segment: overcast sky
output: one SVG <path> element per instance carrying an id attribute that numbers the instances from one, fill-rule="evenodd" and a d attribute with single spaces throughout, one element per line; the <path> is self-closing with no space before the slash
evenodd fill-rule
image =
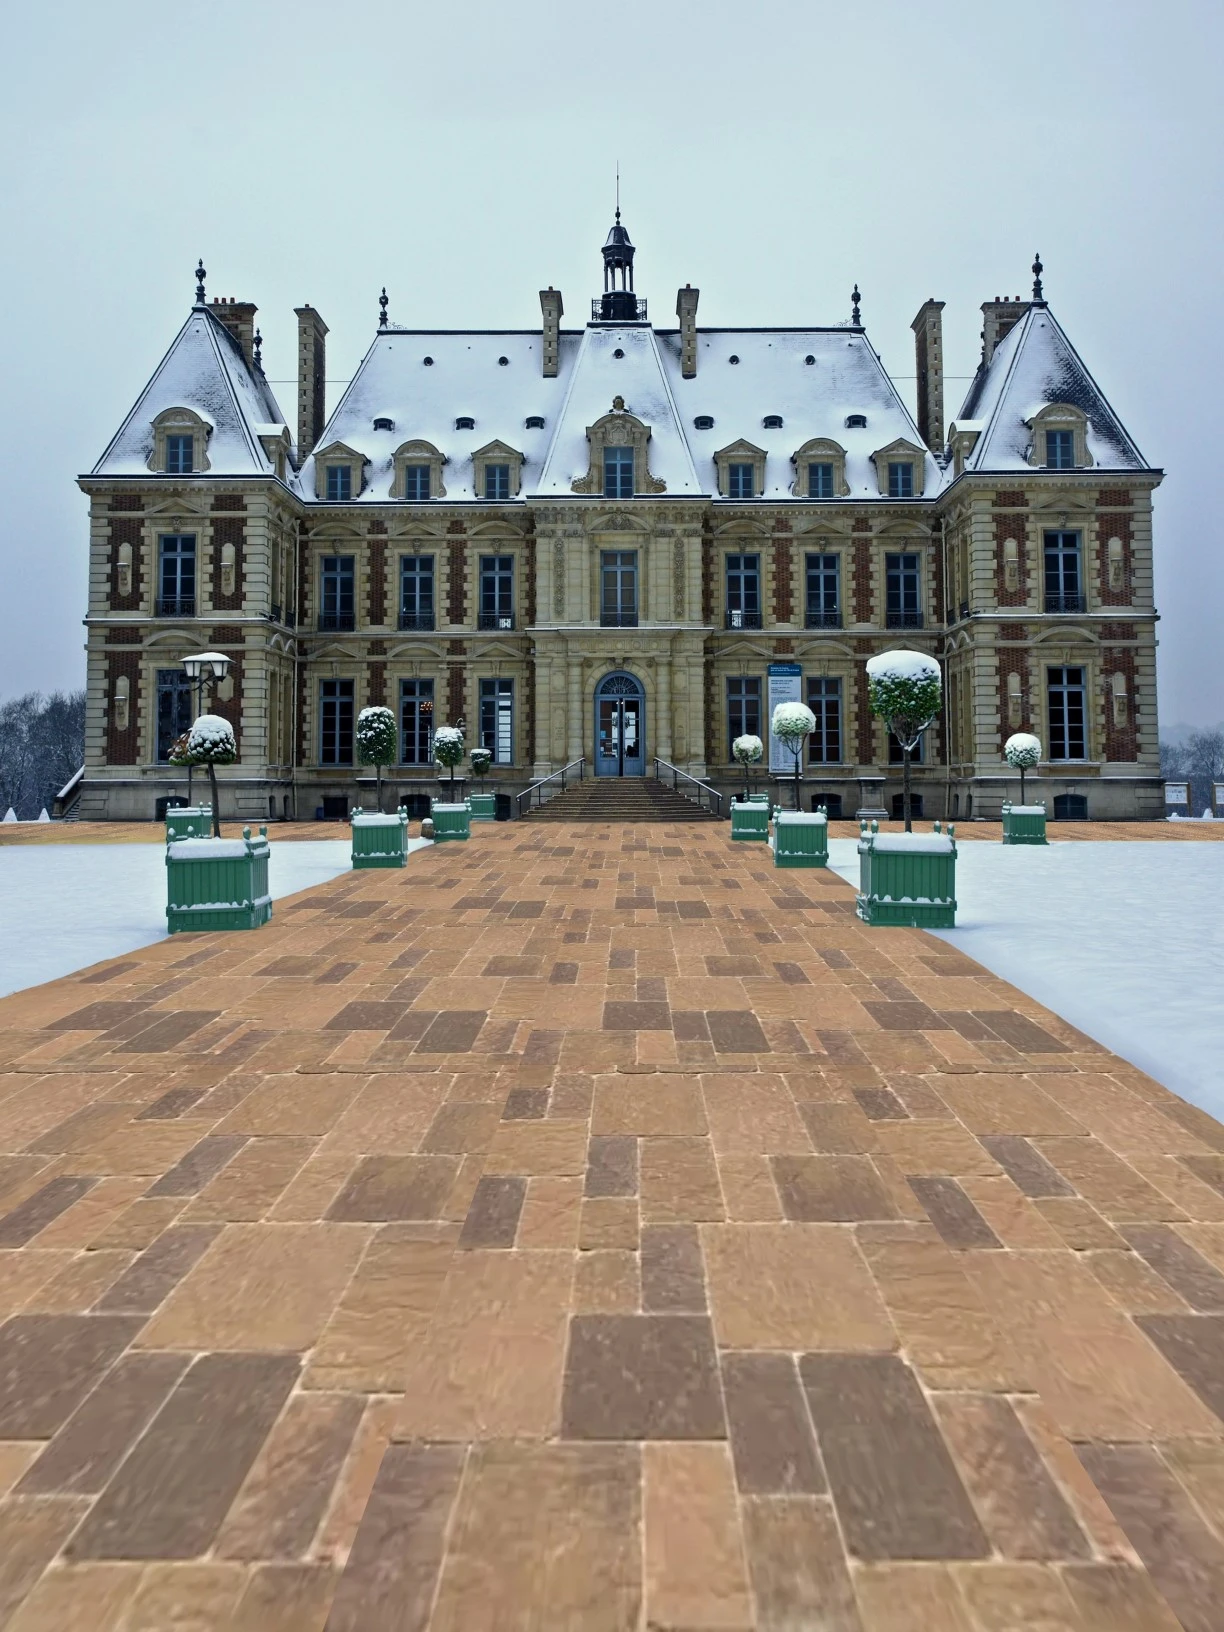
<path id="1" fill-rule="evenodd" d="M 1155 499 L 1162 722 L 1224 720 L 1219 630 L 1224 577 L 1215 486 L 1220 467 L 1222 5 L 1191 0 L 1045 0 L 949 7 L 794 0 L 609 6 L 565 0 L 453 4 L 353 3 L 44 3 L 7 12 L 0 120 L 5 236 L 0 272 L 4 326 L 0 445 L 0 694 L 81 685 L 88 539 L 86 504 L 73 479 L 95 461 L 187 314 L 202 254 L 210 293 L 257 302 L 268 375 L 294 424 L 295 305 L 310 301 L 328 322 L 329 406 L 367 347 L 385 282 L 393 321 L 421 327 L 535 327 L 541 286 L 561 287 L 574 325 L 601 283 L 598 250 L 612 218 L 614 163 L 621 161 L 623 216 L 637 246 L 637 285 L 667 327 L 680 283 L 701 287 L 699 322 L 717 325 L 822 324 L 846 319 L 856 278 L 870 338 L 912 401 L 912 316 L 928 295 L 943 299 L 950 416 L 979 357 L 980 303 L 998 294 L 1028 294 L 1034 249 L 1043 254 L 1046 297 L 1149 461 L 1169 472 Z"/>

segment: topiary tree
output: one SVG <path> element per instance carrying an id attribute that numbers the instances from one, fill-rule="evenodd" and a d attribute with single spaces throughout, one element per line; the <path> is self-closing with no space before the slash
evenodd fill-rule
<path id="1" fill-rule="evenodd" d="M 736 738 L 732 745 L 732 757 L 743 767 L 745 780 L 744 795 L 746 801 L 750 795 L 750 779 L 749 766 L 760 762 L 763 756 L 763 744 L 758 736 L 747 734 Z"/>
<path id="2" fill-rule="evenodd" d="M 937 662 L 925 654 L 904 649 L 877 654 L 866 663 L 872 714 L 884 720 L 901 747 L 903 755 L 903 807 L 905 832 L 912 832 L 911 809 L 911 754 L 940 710 L 942 694 L 941 673 Z"/>
<path id="3" fill-rule="evenodd" d="M 384 766 L 395 763 L 398 750 L 398 734 L 394 712 L 383 706 L 374 706 L 361 709 L 356 724 L 356 739 L 359 763 L 376 767 L 376 809 L 382 813 L 382 771 Z"/>
<path id="4" fill-rule="evenodd" d="M 227 720 L 217 715 L 203 714 L 196 719 L 187 735 L 186 758 L 188 765 L 206 765 L 209 774 L 212 802 L 213 837 L 220 838 L 219 797 L 215 771 L 216 764 L 233 764 L 239 758 L 233 728 Z"/>
<path id="5" fill-rule="evenodd" d="M 437 729 L 434 736 L 434 754 L 436 763 L 441 767 L 450 769 L 450 776 L 452 799 L 454 794 L 454 771 L 464 758 L 465 740 L 462 722 L 455 726 L 444 726 Z"/>
<path id="6" fill-rule="evenodd" d="M 1039 764 L 1042 754 L 1042 746 L 1040 740 L 1034 735 L 1027 733 L 1015 733 L 1009 737 L 1004 746 L 1004 756 L 1011 767 L 1018 770 L 1020 775 L 1021 793 L 1020 804 L 1025 804 L 1025 772 L 1034 768 Z"/>
<path id="7" fill-rule="evenodd" d="M 801 770 L 803 746 L 806 739 L 814 730 L 816 725 L 815 715 L 806 705 L 796 702 L 779 703 L 774 709 L 771 721 L 771 732 L 787 747 L 794 757 L 794 798 L 796 811 L 801 810 Z"/>
<path id="8" fill-rule="evenodd" d="M 490 750 L 483 748 L 474 748 L 471 752 L 469 757 L 473 772 L 482 782 L 492 765 L 492 754 Z"/>

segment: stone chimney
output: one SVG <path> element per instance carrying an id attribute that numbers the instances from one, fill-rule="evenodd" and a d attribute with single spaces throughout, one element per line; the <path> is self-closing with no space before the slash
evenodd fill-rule
<path id="1" fill-rule="evenodd" d="M 911 325 L 915 335 L 917 387 L 917 423 L 920 436 L 933 453 L 942 456 L 944 445 L 944 385 L 942 343 L 942 312 L 945 302 L 928 299 L 919 310 Z"/>
<path id="2" fill-rule="evenodd" d="M 982 340 L 983 344 L 983 364 L 988 365 L 1000 343 L 1027 311 L 1029 303 L 1017 296 L 1011 298 L 996 296 L 993 300 L 982 304 L 983 320 Z"/>
<path id="3" fill-rule="evenodd" d="M 214 297 L 210 310 L 240 347 L 248 367 L 253 367 L 253 341 L 257 307 L 254 303 L 236 301 L 232 298 Z"/>
<path id="4" fill-rule="evenodd" d="M 329 330 L 316 310 L 307 305 L 295 310 L 298 322 L 298 459 L 303 462 L 319 441 L 325 421 L 325 337 Z"/>
<path id="5" fill-rule="evenodd" d="M 560 320 L 564 311 L 561 293 L 551 287 L 539 294 L 543 320 L 542 372 L 544 377 L 557 377 L 559 369 L 559 340 Z"/>
<path id="6" fill-rule="evenodd" d="M 677 293 L 676 314 L 680 322 L 682 371 L 683 378 L 694 378 L 697 373 L 697 340 L 696 317 L 700 290 L 687 285 Z"/>

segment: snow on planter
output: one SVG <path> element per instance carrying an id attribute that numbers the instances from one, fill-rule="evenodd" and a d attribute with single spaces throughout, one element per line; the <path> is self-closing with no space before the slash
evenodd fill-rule
<path id="1" fill-rule="evenodd" d="M 199 837 L 175 840 L 166 845 L 168 933 L 256 929 L 269 921 L 273 913 L 268 878 L 270 850 L 265 826 L 260 827 L 259 837 L 252 840 L 250 827 L 244 829 L 241 841 Z"/>
<path id="2" fill-rule="evenodd" d="M 938 821 L 932 834 L 879 834 L 877 823 L 861 823 L 859 843 L 860 887 L 856 902 L 857 915 L 867 924 L 903 927 L 954 928 L 956 907 L 955 892 L 956 849 L 953 825 L 943 834 Z"/>
<path id="3" fill-rule="evenodd" d="M 434 841 L 439 843 L 454 840 L 469 840 L 471 811 L 469 801 L 455 802 L 445 802 L 434 800 L 431 806 Z"/>
<path id="4" fill-rule="evenodd" d="M 767 842 L 769 834 L 769 803 L 754 799 L 740 801 L 733 798 L 730 803 L 731 827 L 731 839 L 738 841 L 756 841 Z"/>
<path id="5" fill-rule="evenodd" d="M 828 825 L 826 812 L 821 810 L 812 813 L 779 811 L 775 814 L 773 847 L 775 868 L 821 868 L 828 865 Z"/>
<path id="6" fill-rule="evenodd" d="M 166 811 L 166 833 L 168 842 L 196 837 L 208 837 L 212 827 L 212 811 L 210 805 L 169 807 Z"/>
<path id="7" fill-rule="evenodd" d="M 354 869 L 385 868 L 401 868 L 406 865 L 408 840 L 408 818 L 406 809 L 402 806 L 396 814 L 366 813 L 359 806 L 351 814 L 352 842 L 351 861 Z"/>
<path id="8" fill-rule="evenodd" d="M 1004 803 L 1002 807 L 1002 842 L 1006 844 L 1047 845 L 1046 822 L 1045 804 L 1029 805 Z"/>

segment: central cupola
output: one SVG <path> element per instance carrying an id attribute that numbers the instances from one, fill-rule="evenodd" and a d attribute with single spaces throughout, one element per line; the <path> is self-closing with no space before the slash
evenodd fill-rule
<path id="1" fill-rule="evenodd" d="M 602 248 L 604 267 L 604 292 L 601 298 L 592 302 L 592 320 L 606 322 L 637 322 L 646 320 L 646 302 L 634 294 L 633 267 L 635 251 L 627 230 L 621 223 L 621 212 L 617 206 L 614 223 Z"/>

